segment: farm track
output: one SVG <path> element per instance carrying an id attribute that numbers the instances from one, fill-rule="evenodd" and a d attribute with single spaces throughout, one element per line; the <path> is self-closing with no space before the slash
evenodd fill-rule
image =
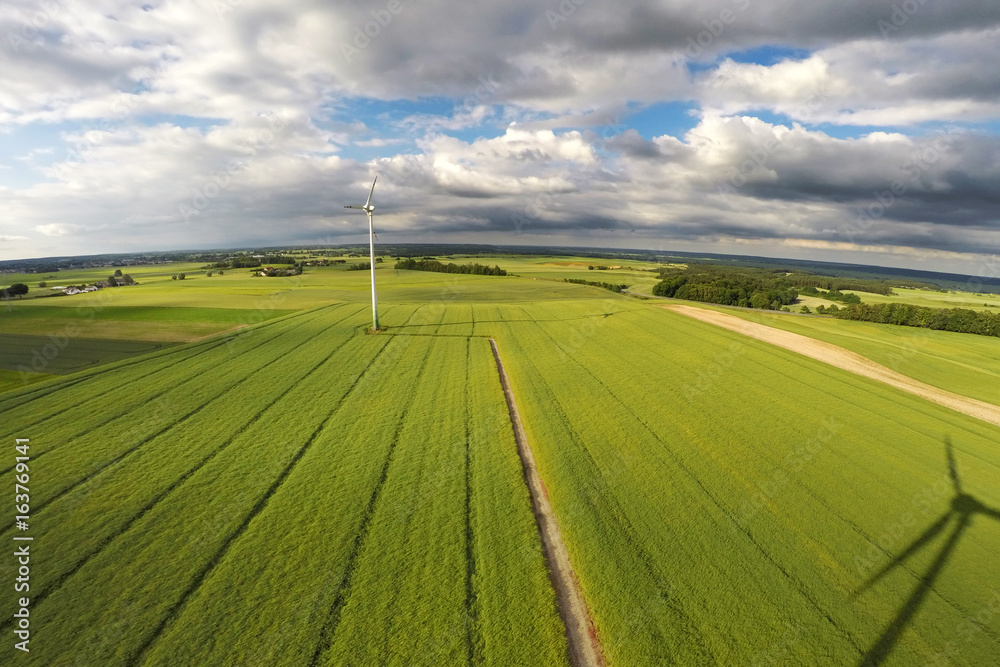
<path id="1" fill-rule="evenodd" d="M 474 583 L 475 571 L 475 549 L 472 522 L 472 484 L 470 422 L 472 413 L 471 406 L 471 392 L 466 391 L 465 404 L 464 479 L 465 487 L 465 539 L 466 555 L 465 601 L 466 613 L 469 620 L 467 625 L 468 633 L 467 638 L 468 648 L 467 659 L 470 666 L 477 664 L 478 631 L 476 613 L 476 596 Z M 465 386 L 470 387 L 471 337 L 466 342 Z M 472 329 L 474 334 L 474 310 L 470 307 L 473 322 Z"/>
<path id="2" fill-rule="evenodd" d="M 865 357 L 835 345 L 714 311 L 674 303 L 664 308 L 789 350 L 856 374 L 881 382 L 956 411 L 1000 427 L 1000 406 L 994 405 L 937 388 L 909 377 L 876 363 Z"/>
<path id="3" fill-rule="evenodd" d="M 629 545 L 655 586 L 657 594 L 689 636 L 689 641 L 697 645 L 702 652 L 708 651 L 702 642 L 690 634 L 691 622 L 687 612 L 675 601 L 671 592 L 671 584 L 662 576 L 654 558 L 643 544 L 635 526 L 627 514 L 623 505 L 609 479 L 605 468 L 599 464 L 594 452 L 584 443 L 570 421 L 566 407 L 547 384 L 543 381 L 561 422 L 570 438 L 583 456 L 590 474 L 587 478 L 592 489 L 597 486 L 596 480 L 600 480 L 604 490 L 595 491 L 591 490 L 581 497 L 581 502 L 586 502 L 591 512 L 597 514 L 599 510 L 591 495 L 601 495 L 611 507 L 613 522 L 609 522 L 608 528 L 620 532 L 625 542 Z M 537 375 L 541 377 L 542 373 L 537 364 L 533 360 L 529 360 Z M 540 332 L 555 343 L 554 339 L 541 326 L 536 325 Z M 615 397 L 599 379 L 598 384 L 613 397 Z M 667 639 L 659 634 L 658 641 L 665 645 Z M 578 361 L 567 355 L 567 358 L 582 367 Z M 671 656 L 670 662 L 677 661 Z"/>
<path id="4" fill-rule="evenodd" d="M 108 467 L 117 463 L 149 442 L 162 435 L 174 427 L 199 413 L 209 403 L 204 403 L 168 424 L 158 431 L 147 436 L 136 445 L 115 457 L 87 475 L 73 483 L 70 488 L 58 491 L 56 496 L 49 499 L 38 505 L 38 510 L 61 497 L 74 488 L 94 477 Z M 102 428 L 119 419 L 128 417 L 135 407 L 130 407 L 97 424 L 86 428 L 73 434 L 60 438 L 64 445 L 89 432 Z M 142 404 L 147 405 L 159 399 L 166 394 L 203 377 L 197 370 L 184 379 L 145 399 Z M 258 338 L 255 345 L 251 348 L 243 350 L 231 358 L 232 362 L 285 334 L 279 331 L 275 336 L 262 339 Z M 172 365 L 168 365 L 147 375 L 129 382 L 129 384 L 146 380 L 158 373 L 171 370 Z M 48 453 L 60 449 L 60 445 L 55 445 L 32 457 L 36 462 Z M 225 393 L 243 382 L 251 375 L 261 369 L 255 369 L 219 394 Z M 214 346 L 184 359 L 188 360 L 205 352 L 215 349 Z M 12 466 L 0 471 L 2 473 L 12 470 Z M 220 346 L 226 341 L 219 341 Z"/>
<path id="5" fill-rule="evenodd" d="M 848 641 L 860 655 L 863 650 L 850 633 L 846 632 L 809 590 L 768 552 L 757 538 L 753 536 L 747 527 L 739 525 L 721 501 L 705 485 L 692 469 L 670 447 L 637 412 L 611 390 L 601 378 L 579 361 L 570 353 L 563 350 L 567 358 L 584 371 L 616 401 L 623 410 L 642 426 L 644 430 L 661 445 L 661 450 L 667 453 L 669 458 L 715 507 L 731 526 L 744 536 L 759 554 L 787 580 L 813 608 L 822 617 Z M 562 349 L 554 336 L 539 325 L 537 328 L 558 348 Z M 656 570 L 649 555 L 642 550 L 647 566 L 657 579 Z M 681 607 L 675 610 L 687 621 L 687 616 Z M 596 469 L 600 468 L 591 456 L 591 460 Z M 631 538 L 632 543 L 638 545 L 639 541 Z"/>
<path id="6" fill-rule="evenodd" d="M 279 489 L 325 427 L 339 411 L 344 402 L 367 374 L 367 367 L 352 383 L 323 420 L 254 505 L 240 524 L 225 540 L 214 556 L 199 570 L 189 586 L 177 601 L 172 605 L 159 624 L 134 655 L 134 659 L 126 663 L 131 667 L 141 664 L 145 656 L 174 620 L 179 616 L 188 600 L 201 586 L 213 570 L 223 559 L 231 547 L 244 533 L 255 517 L 263 511 L 269 501 Z M 372 368 L 391 341 L 387 341 L 372 359 L 368 368 Z"/>
<path id="7" fill-rule="evenodd" d="M 34 604 L 39 604 L 67 581 L 118 537 L 124 534 L 147 514 L 160 502 L 166 498 L 182 484 L 223 451 L 242 434 L 262 418 L 277 402 L 329 361 L 350 339 L 346 338 L 322 360 L 316 364 L 287 388 L 269 404 L 260 410 L 224 442 L 186 471 L 166 488 L 157 494 L 117 530 L 104 538 L 97 547 L 77 562 L 54 582 L 34 596 Z M 136 449 L 134 448 L 110 464 L 65 490 L 45 503 L 45 507 L 63 496 Z M 271 364 L 296 351 L 294 347 L 272 360 Z M 258 369 L 236 384 L 240 384 L 266 369 Z M 9 619 L 0 624 L 0 631 L 13 624 L 13 619 Z M 35 513 L 40 513 L 44 506 L 39 506 Z"/>
<path id="8" fill-rule="evenodd" d="M 158 373 L 171 371 L 176 362 L 169 361 L 162 366 L 158 367 L 142 376 L 129 380 L 123 384 L 110 386 L 96 394 L 92 394 L 77 403 L 65 407 L 59 412 L 29 424 L 23 424 L 18 427 L 19 432 L 41 425 L 51 420 L 64 417 L 66 412 L 78 408 L 90 402 L 97 403 L 110 394 L 124 391 L 138 383 L 147 382 Z M 180 360 L 186 362 L 216 349 L 235 340 L 235 338 L 223 338 L 193 345 L 193 347 L 204 347 L 188 356 L 182 356 Z M 97 371 L 87 377 L 74 380 L 70 384 L 47 388 L 55 391 L 86 381 L 110 371 L 117 371 L 122 368 L 149 360 L 144 354 L 135 360 L 115 367 Z M 264 323 L 252 330 L 256 333 L 274 323 L 285 322 L 291 319 L 317 313 L 332 306 L 327 306 L 303 312 L 284 318 L 279 318 Z M 172 348 L 160 352 L 156 358 L 162 359 L 173 354 L 183 355 L 192 350 L 191 346 L 182 349 Z M 91 426 L 88 430 L 99 428 L 129 413 L 134 408 L 128 408 L 114 415 L 96 426 Z M 262 340 L 258 337 L 253 348 L 241 350 L 235 354 L 234 358 L 250 352 L 272 339 Z M 153 401 L 169 391 L 169 389 L 144 399 L 146 403 Z M 186 382 L 199 376 L 196 371 L 182 381 Z M 45 393 L 19 405 L 41 398 Z M 0 469 L 0 473 L 7 472 L 13 468 Z M 348 304 L 334 304 L 335 309 Z M 80 433 L 67 437 L 67 439 L 78 437 Z M 14 435 L 13 431 L 6 435 Z"/>
<path id="9" fill-rule="evenodd" d="M 602 649 L 572 566 L 568 553 L 533 457 L 519 414 L 514 396 L 495 341 L 491 337 L 490 342 L 509 411 L 511 423 L 521 459 L 545 554 L 566 632 L 570 658 L 574 667 L 599 667 L 605 664 Z"/>

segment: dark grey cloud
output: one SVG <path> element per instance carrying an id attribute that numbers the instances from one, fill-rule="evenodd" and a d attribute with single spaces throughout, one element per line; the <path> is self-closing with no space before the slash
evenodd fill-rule
<path id="1" fill-rule="evenodd" d="M 363 224 L 339 207 L 363 195 L 368 179 L 380 173 L 377 221 L 387 237 L 480 234 L 505 243 L 568 237 L 721 243 L 861 250 L 866 244 L 909 252 L 1000 252 L 1000 145 L 994 132 L 975 133 L 948 124 L 998 120 L 1000 104 L 1000 4 L 969 0 L 845 0 L 833 3 L 772 0 L 534 2 L 451 3 L 405 0 L 390 15 L 387 3 L 243 0 L 217 15 L 212 3 L 157 3 L 147 12 L 126 1 L 108 0 L 98 8 L 62 5 L 19 51 L 0 47 L 0 131 L 72 119 L 105 119 L 118 93 L 129 92 L 130 114 L 80 164 L 49 172 L 34 186 L 3 189 L 6 222 L 0 222 L 3 243 L 84 251 L 252 241 L 278 244 L 284 239 L 350 239 Z M 703 114 L 696 127 L 682 137 L 639 135 L 617 111 L 676 100 L 691 101 Z M 415 114 L 393 123 L 350 114 L 372 100 L 393 103 L 436 96 L 454 104 L 453 113 Z M 728 52 L 762 46 L 809 51 L 774 63 L 743 63 L 723 58 Z M 18 30 L 37 7 L 33 0 L 12 0 L 0 7 L 0 35 Z M 914 129 L 929 121 L 947 127 L 949 144 L 913 174 L 912 163 L 935 140 Z M 886 128 L 886 133 L 842 141 L 814 129 L 820 123 Z M 142 125 L 139 116 L 151 114 L 216 119 L 212 128 Z M 253 143 L 270 113 L 289 118 L 278 138 Z M 752 118 L 761 111 L 783 114 L 802 125 L 779 126 Z M 452 130 L 482 128 L 483 139 L 472 141 L 447 136 Z M 907 187 L 887 206 L 878 197 L 900 181 Z M 232 173 L 211 185 L 235 158 L 246 163 Z M 858 214 L 885 208 L 860 230 Z M 193 206 L 199 195 L 207 205 L 185 216 L 179 205 Z M 382 159 L 360 160 L 376 145 L 384 148 Z"/>

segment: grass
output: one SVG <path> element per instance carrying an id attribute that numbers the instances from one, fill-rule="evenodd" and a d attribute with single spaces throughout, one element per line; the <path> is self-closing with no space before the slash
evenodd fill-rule
<path id="1" fill-rule="evenodd" d="M 799 317 L 773 312 L 727 309 L 690 303 L 834 344 L 862 355 L 891 369 L 936 387 L 995 404 L 1000 405 L 1000 339 L 968 334 L 826 318 Z"/>
<path id="2" fill-rule="evenodd" d="M 129 357 L 148 353 L 164 347 L 163 343 L 79 338 L 0 333 L 0 370 L 7 371 L 6 379 L 0 376 L 0 382 L 6 381 L 10 388 L 44 379 L 49 376 L 71 373 Z"/>
<path id="3" fill-rule="evenodd" d="M 965 467 L 962 475 L 977 497 L 995 508 L 1000 501 L 995 484 L 1000 466 L 990 427 L 907 395 L 770 346 L 658 309 L 618 313 L 584 330 L 587 309 L 579 307 L 577 320 L 530 308 L 522 315 L 536 324 L 510 328 L 503 337 L 513 378 L 540 465 L 611 664 L 745 664 L 775 653 L 788 663 L 810 663 L 819 656 L 833 664 L 856 663 L 907 599 L 935 550 L 895 571 L 872 591 L 856 598 L 851 594 L 949 507 L 950 494 L 942 438 L 950 433 Z M 1000 586 L 989 564 L 1000 551 L 1000 523 L 983 521 L 947 563 L 947 572 L 895 648 L 894 665 L 926 660 L 944 648 L 963 619 L 990 604 L 990 586 Z M 972 665 L 997 649 L 998 618 L 992 617 L 982 635 L 961 650 Z M 705 382 L 705 369 L 723 367 L 714 380 Z"/>
<path id="4" fill-rule="evenodd" d="M 23 387 L 38 382 L 55 377 L 53 374 L 49 374 L 30 372 L 25 373 L 14 370 L 0 368 L 0 393 Z"/>
<path id="5" fill-rule="evenodd" d="M 386 664 L 432 664 L 476 654 L 478 664 L 505 665 L 526 657 L 565 665 L 561 631 L 527 497 L 508 424 L 505 438 L 494 435 L 507 418 L 486 341 L 470 338 L 469 310 L 387 306 L 383 318 L 396 331 L 411 323 L 463 328 L 467 334 L 362 336 L 368 313 L 362 304 L 341 304 L 270 322 L 240 335 L 162 351 L 144 361 L 68 377 L 39 392 L 13 392 L 4 404 L 18 413 L 10 432 L 32 432 L 32 478 L 50 480 L 31 498 L 37 543 L 64 545 L 41 560 L 33 585 L 32 623 L 52 641 L 31 652 L 28 664 L 58 664 L 72 657 L 94 664 L 211 664 L 226 657 L 247 664 L 329 663 L 379 649 Z M 396 638 L 389 653 L 371 634 L 373 617 Z M 283 589 L 281 605 L 272 596 Z"/>
<path id="6" fill-rule="evenodd" d="M 125 349 L 99 343 L 92 353 L 101 363 L 0 394 L 4 438 L 31 437 L 32 627 L 36 634 L 25 665 L 313 664 L 567 664 L 562 630 L 487 337 L 499 341 L 530 441 L 609 664 L 858 664 L 872 647 L 890 647 L 887 664 L 923 664 L 945 653 L 953 664 L 988 664 L 1000 649 L 999 596 L 1000 521 L 980 515 L 949 548 L 947 529 L 928 534 L 924 548 L 900 557 L 948 508 L 1000 507 L 1000 460 L 994 428 L 902 392 L 638 300 L 560 281 L 581 271 L 573 257 L 506 260 L 518 278 L 455 276 L 379 269 L 382 334 L 364 335 L 369 319 L 367 277 L 336 269 L 317 271 L 288 287 L 278 309 L 252 306 L 279 282 L 236 275 L 124 287 L 100 315 L 136 339 L 152 322 L 169 331 L 194 323 L 224 325 L 232 315 L 260 312 L 262 321 L 240 331 L 112 360 Z M 900 354 L 900 369 L 991 395 L 996 354 L 975 337 L 935 331 L 911 353 L 890 326 L 768 314 L 766 321 L 881 358 Z M 76 311 L 45 299 L 11 304 L 19 316 L 64 328 Z M 944 449 L 952 441 L 965 496 L 955 501 Z M 0 577 L 15 578 L 12 560 L 0 562 Z M 1 613 L 11 620 L 14 601 L 8 596 Z"/>
<path id="7" fill-rule="evenodd" d="M 895 294 L 888 296 L 864 292 L 856 292 L 864 303 L 880 303 L 893 302 L 933 308 L 962 308 L 980 311 L 1000 312 L 1000 294 L 977 294 L 966 292 L 941 292 L 925 290 L 898 288 L 893 288 Z"/>

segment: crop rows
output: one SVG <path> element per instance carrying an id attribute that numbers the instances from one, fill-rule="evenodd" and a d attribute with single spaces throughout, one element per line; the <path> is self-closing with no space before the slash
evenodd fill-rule
<path id="1" fill-rule="evenodd" d="M 272 395 L 264 415 L 241 429 L 224 449 L 201 466 L 89 560 L 74 575 L 36 607 L 39 622 L 51 629 L 51 648 L 86 657 L 93 664 L 132 664 L 141 657 L 140 650 L 155 639 L 162 625 L 169 621 L 188 590 L 194 585 L 270 494 L 275 484 L 301 456 L 332 409 L 354 383 L 382 341 L 353 337 L 331 357 L 328 350 L 317 351 L 326 359 L 305 377 L 288 376 L 284 381 L 292 388 L 275 400 Z M 347 331 L 323 342 L 334 348 Z M 88 601 L 84 610 L 72 601 Z"/>
<path id="2" fill-rule="evenodd" d="M 234 355 L 247 353 L 284 332 L 284 322 L 311 318 L 311 312 L 258 326 L 251 337 L 234 339 L 221 337 L 148 355 L 138 360 L 128 360 L 76 375 L 32 389 L 16 392 L 0 402 L 0 410 L 14 412 L 13 428 L 5 429 L 4 436 L 10 436 L 29 427 L 41 438 L 61 442 L 93 428 L 96 419 L 106 419 L 110 415 L 125 415 L 160 395 L 164 386 L 196 377 Z M 46 397 L 58 393 L 54 400 Z M 345 306 L 333 306 L 333 311 Z M 45 430 L 57 427 L 61 430 Z"/>
<path id="3" fill-rule="evenodd" d="M 215 346 L 190 355 L 181 347 L 173 367 L 157 355 L 111 375 L 148 397 L 162 396 L 171 409 L 157 418 L 104 401 L 92 405 L 89 422 L 81 404 L 79 425 L 32 414 L 52 443 L 32 469 L 32 479 L 45 480 L 33 497 L 32 624 L 41 640 L 23 660 L 27 664 L 175 665 L 231 663 L 245 665 L 312 664 L 565 664 L 564 640 L 488 343 L 445 330 L 438 336 L 363 336 L 367 313 L 362 306 L 344 306 L 264 325 L 232 352 Z M 431 334 L 450 327 L 472 332 L 471 308 L 385 308 L 384 318 L 399 330 L 422 320 Z M 51 404 L 61 399 L 58 389 L 39 399 Z M 50 439 L 59 434 L 74 433 L 71 444 Z M 91 391 L 115 392 L 91 380 Z M 1 564 L 0 576 L 13 576 L 8 563 Z"/>
<path id="4" fill-rule="evenodd" d="M 59 418 L 21 426 L 20 432 L 30 432 L 34 443 L 33 466 L 36 473 L 52 481 L 32 497 L 36 510 L 70 488 L 88 479 L 172 428 L 176 423 L 186 421 L 208 406 L 219 394 L 240 386 L 254 372 L 287 353 L 289 345 L 300 345 L 316 335 L 315 323 L 324 315 L 317 314 L 300 321 L 294 319 L 281 328 L 260 333 L 253 342 L 234 354 L 221 347 L 215 347 L 196 357 L 198 363 L 180 363 L 176 368 L 169 366 L 140 377 L 135 383 L 119 390 L 109 389 L 106 396 L 96 397 L 96 406 L 87 401 L 71 419 Z M 128 408 L 111 399 L 120 392 L 132 396 Z M 51 397 L 41 401 L 58 410 L 61 400 Z M 295 332 L 295 343 L 288 337 L 289 327 Z M 49 454 L 67 447 L 71 448 L 54 457 Z M 279 338 L 284 342 L 281 346 L 272 342 Z M 211 408 L 204 417 L 213 419 Z"/>
<path id="5" fill-rule="evenodd" d="M 258 419 L 268 406 L 319 365 L 346 340 L 316 338 L 315 331 L 304 323 L 289 327 L 280 343 L 255 356 L 252 366 L 239 357 L 223 367 L 243 370 L 242 380 L 208 400 L 195 415 L 171 423 L 159 435 L 126 449 L 132 456 L 109 459 L 103 448 L 108 441 L 103 432 L 78 438 L 74 446 L 53 457 L 43 458 L 32 467 L 36 478 L 53 481 L 39 487 L 33 507 L 36 540 L 61 546 L 58 550 L 40 552 L 40 571 L 34 582 L 36 604 L 46 597 L 56 585 L 73 574 L 113 539 L 124 532 L 168 494 L 231 443 L 239 432 Z M 97 467 L 100 472 L 74 481 L 73 470 Z M 46 493 L 49 486 L 62 492 Z M 214 389 L 223 390 L 228 384 L 219 384 Z"/>
<path id="6" fill-rule="evenodd" d="M 935 549 L 901 566 L 872 593 L 852 598 L 866 579 L 948 508 L 951 497 L 944 464 L 943 433 L 950 434 L 982 501 L 997 505 L 986 480 L 995 479 L 1000 461 L 985 425 L 789 353 L 659 312 L 620 313 L 583 330 L 572 316 L 585 314 L 587 305 L 565 307 L 565 317 L 529 326 L 510 325 L 501 335 L 531 440 L 606 651 L 613 664 L 705 663 L 810 662 L 822 656 L 838 665 L 859 660 L 894 617 L 933 558 Z M 1000 556 L 1000 530 L 986 524 L 969 532 L 925 608 L 928 615 L 917 631 L 903 635 L 893 657 L 928 660 L 953 638 L 954 629 L 991 601 L 984 580 L 1000 586 L 988 564 Z M 972 664 L 1000 647 L 1000 618 L 990 618 L 963 653 Z M 912 517 L 905 536 L 889 544 L 883 537 L 898 516 Z M 507 310 L 507 320 L 539 319 L 530 307 Z M 860 573 L 857 558 L 875 548 L 877 566 Z M 912 499 L 938 488 L 919 515 Z M 703 369 L 721 367 L 708 381 Z"/>

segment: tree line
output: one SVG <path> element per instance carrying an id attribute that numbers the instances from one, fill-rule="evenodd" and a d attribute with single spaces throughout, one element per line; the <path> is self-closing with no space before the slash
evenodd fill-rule
<path id="1" fill-rule="evenodd" d="M 589 281 L 581 279 L 575 279 L 565 278 L 564 281 L 570 283 L 592 286 L 602 288 L 617 293 L 619 293 L 628 288 L 628 284 L 613 284 L 605 282 L 593 281 Z"/>
<path id="2" fill-rule="evenodd" d="M 453 263 L 445 264 L 435 259 L 421 259 L 405 258 L 398 261 L 395 265 L 395 269 L 449 273 L 479 275 L 506 276 L 508 272 L 496 265 L 492 267 L 475 263 L 464 264 L 460 265 Z"/>
<path id="3" fill-rule="evenodd" d="M 801 295 L 813 296 L 848 304 L 861 304 L 861 299 L 857 294 L 851 293 L 844 293 L 836 289 L 830 289 L 827 293 L 810 286 L 798 289 L 798 293 Z"/>
<path id="4" fill-rule="evenodd" d="M 825 312 L 841 319 L 934 329 L 990 336 L 1000 336 L 1000 315 L 989 312 L 957 308 L 942 309 L 898 303 L 870 304 L 849 304 L 835 311 L 831 308 Z"/>

